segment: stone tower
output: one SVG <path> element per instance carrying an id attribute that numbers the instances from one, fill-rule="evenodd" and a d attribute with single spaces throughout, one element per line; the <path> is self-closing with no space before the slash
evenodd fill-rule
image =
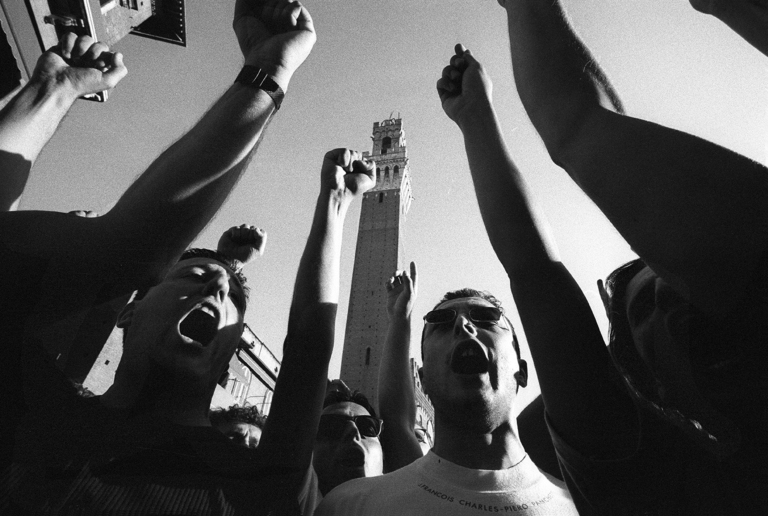
<path id="1" fill-rule="evenodd" d="M 357 389 L 364 393 L 375 406 L 378 402 L 377 386 L 379 365 L 387 331 L 386 292 L 383 284 L 395 270 L 402 269 L 404 265 L 402 228 L 412 200 L 410 177 L 405 136 L 401 118 L 391 119 L 373 124 L 373 150 L 365 156 L 375 160 L 377 169 L 377 185 L 364 195 L 361 212 L 341 367 L 341 378 L 353 389 Z"/>

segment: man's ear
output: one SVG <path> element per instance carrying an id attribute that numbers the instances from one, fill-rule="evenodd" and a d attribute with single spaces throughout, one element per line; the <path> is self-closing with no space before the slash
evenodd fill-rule
<path id="1" fill-rule="evenodd" d="M 527 362 L 522 359 L 518 359 L 519 367 L 519 371 L 514 374 L 514 378 L 516 379 L 518 388 L 522 387 L 523 388 L 527 386 L 528 377 Z"/>
<path id="2" fill-rule="evenodd" d="M 118 328 L 125 329 L 131 325 L 136 306 L 134 301 L 130 301 L 132 302 L 127 303 L 119 313 L 116 325 Z"/>

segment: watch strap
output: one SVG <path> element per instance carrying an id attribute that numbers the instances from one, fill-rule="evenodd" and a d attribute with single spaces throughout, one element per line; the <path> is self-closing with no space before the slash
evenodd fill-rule
<path id="1" fill-rule="evenodd" d="M 279 110 L 285 94 L 282 88 L 262 69 L 251 65 L 245 65 L 240 72 L 234 82 L 241 83 L 263 91 L 271 97 L 275 105 L 276 110 Z"/>

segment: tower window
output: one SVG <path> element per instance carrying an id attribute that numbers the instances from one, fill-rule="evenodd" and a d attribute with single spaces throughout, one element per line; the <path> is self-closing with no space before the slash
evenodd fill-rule
<path id="1" fill-rule="evenodd" d="M 382 156 L 383 154 L 387 154 L 388 149 L 390 149 L 392 145 L 392 142 L 390 137 L 384 137 L 382 140 L 381 152 Z"/>
<path id="2" fill-rule="evenodd" d="M 399 174 L 399 166 L 397 165 L 395 165 L 394 170 L 394 175 L 396 178 Z"/>
<path id="3" fill-rule="evenodd" d="M 378 202 L 381 203 L 383 202 L 383 198 L 384 194 L 383 193 L 379 193 L 378 196 Z"/>
<path id="4" fill-rule="evenodd" d="M 365 364 L 367 367 L 370 363 L 371 348 L 369 346 L 366 350 Z"/>

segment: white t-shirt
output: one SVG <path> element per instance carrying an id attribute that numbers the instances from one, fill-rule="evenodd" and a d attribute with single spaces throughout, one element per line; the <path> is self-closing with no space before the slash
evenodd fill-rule
<path id="1" fill-rule="evenodd" d="M 570 496 L 562 483 L 540 471 L 527 455 L 520 464 L 505 470 L 479 470 L 465 468 L 450 462 L 431 452 L 409 465 L 389 474 L 377 477 L 357 479 L 342 484 L 327 495 L 315 512 L 315 516 L 334 515 L 385 515 L 399 516 L 433 514 L 448 515 L 460 515 L 484 513 L 535 515 L 550 516 L 570 515 L 579 516 Z"/>

